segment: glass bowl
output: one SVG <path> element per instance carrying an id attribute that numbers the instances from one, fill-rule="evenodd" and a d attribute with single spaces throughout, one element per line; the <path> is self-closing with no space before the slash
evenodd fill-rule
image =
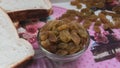
<path id="1" fill-rule="evenodd" d="M 61 62 L 68 62 L 73 61 L 77 59 L 85 52 L 88 47 L 90 42 L 90 38 L 88 34 L 89 39 L 88 37 L 88 39 L 86 45 L 84 45 L 84 48 L 78 52 L 74 54 L 63 56 L 52 53 L 48 51 L 44 48 L 42 47 L 39 39 L 38 38 L 39 43 L 38 41 L 40 48 L 47 58 L 48 58 L 54 61 Z M 39 32 L 40 32 L 39 30 L 38 34 Z M 39 34 L 38 35 L 39 38 Z"/>
<path id="2" fill-rule="evenodd" d="M 88 47 L 90 42 L 90 38 L 89 34 L 87 30 L 86 31 L 88 35 L 87 34 L 88 37 L 86 43 L 83 47 L 83 49 L 73 54 L 67 55 L 62 56 L 64 55 L 58 55 L 51 52 L 50 52 L 43 47 L 42 48 L 41 41 L 39 38 L 40 38 L 40 28 L 37 35 L 37 37 L 38 43 L 40 47 L 40 48 L 47 58 L 51 59 L 52 61 L 61 62 L 68 62 L 73 61 L 77 59 L 86 51 Z"/>

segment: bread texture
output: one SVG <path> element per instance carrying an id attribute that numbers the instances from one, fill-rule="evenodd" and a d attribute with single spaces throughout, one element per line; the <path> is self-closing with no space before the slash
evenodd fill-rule
<path id="1" fill-rule="evenodd" d="M 21 64 L 27 60 L 34 56 L 34 51 L 32 45 L 27 41 L 21 38 L 20 39 L 15 28 L 12 21 L 11 20 L 7 14 L 8 13 L 5 13 L 0 7 L 0 68 L 13 68 Z"/>
<path id="2" fill-rule="evenodd" d="M 13 21 L 20 21 L 33 18 L 44 18 L 49 16 L 52 12 L 52 6 L 50 1 L 48 0 L 9 0 L 11 1 L 5 0 L 1 0 L 0 3 L 0 7 L 4 9 L 8 14 Z"/>

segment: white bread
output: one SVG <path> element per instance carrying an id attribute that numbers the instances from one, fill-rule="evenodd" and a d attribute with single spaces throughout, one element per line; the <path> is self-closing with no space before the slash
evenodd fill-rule
<path id="1" fill-rule="evenodd" d="M 17 32 L 14 26 L 13 26 L 13 24 L 10 18 L 8 17 L 8 15 L 1 11 L 1 9 L 0 9 L 0 32 L 2 36 L 4 36 L 4 34 L 2 35 L 2 33 L 5 33 L 6 32 L 6 34 L 9 34 L 9 35 L 6 35 L 6 38 L 8 36 L 8 38 L 12 36 L 15 36 L 13 37 L 14 40 L 16 38 L 18 39 L 18 34 L 16 33 Z M 9 35 L 11 35 L 9 36 Z M 2 31 L 2 32 L 1 32 Z"/>
<path id="2" fill-rule="evenodd" d="M 34 51 L 31 44 L 25 40 L 24 39 L 20 39 L 18 36 L 17 31 L 16 31 L 14 26 L 8 15 L 0 8 L 0 68 L 13 68 L 21 64 L 27 60 L 31 57 L 34 56 Z"/>
<path id="3" fill-rule="evenodd" d="M 50 1 L 48 0 L 0 0 L 0 7 L 2 8 L 9 14 L 13 21 L 17 21 L 31 18 L 35 18 L 40 17 L 40 18 L 49 16 L 50 15 L 52 6 Z"/>

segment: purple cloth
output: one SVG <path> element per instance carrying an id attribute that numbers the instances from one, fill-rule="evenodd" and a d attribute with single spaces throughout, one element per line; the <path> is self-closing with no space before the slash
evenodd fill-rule
<path id="1" fill-rule="evenodd" d="M 82 55 L 81 56 L 79 59 L 73 62 L 61 64 L 59 63 L 60 64 L 54 63 L 50 60 L 46 58 L 42 58 L 44 57 L 43 54 L 38 52 L 36 56 L 35 57 L 39 55 L 39 56 L 43 56 L 42 57 L 34 59 L 33 62 L 26 66 L 25 68 L 61 68 L 59 67 L 64 68 L 120 68 L 120 62 L 114 58 L 112 59 L 100 62 L 97 62 L 97 64 L 94 60 L 94 58 L 90 50 L 91 45 L 95 42 L 91 40 L 90 46 L 89 47 L 86 52 Z M 55 7 L 54 5 L 53 9 L 53 13 L 54 12 L 52 16 L 51 17 L 57 18 L 62 15 L 65 11 L 66 13 L 66 9 L 59 7 Z M 32 42 L 33 46 L 35 49 L 36 50 L 37 50 L 39 46 L 38 46 L 36 42 Z M 94 31 L 90 30 L 89 30 L 91 35 L 95 34 L 94 33 Z M 36 35 L 32 35 L 35 36 L 36 38 Z"/>

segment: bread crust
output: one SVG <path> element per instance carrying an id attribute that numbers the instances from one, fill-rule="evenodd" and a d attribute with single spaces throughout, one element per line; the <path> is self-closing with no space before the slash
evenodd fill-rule
<path id="1" fill-rule="evenodd" d="M 28 10 L 18 11 L 12 12 L 8 12 L 8 14 L 12 20 L 13 22 L 26 20 L 27 19 L 40 18 L 45 18 L 52 14 L 52 8 L 48 10 L 44 9 L 34 9 Z"/>
<path id="2" fill-rule="evenodd" d="M 12 66 L 11 68 L 25 68 L 25 66 L 33 60 L 33 56 L 29 56 L 31 57 L 28 57 L 22 61 L 18 63 L 17 64 Z"/>

